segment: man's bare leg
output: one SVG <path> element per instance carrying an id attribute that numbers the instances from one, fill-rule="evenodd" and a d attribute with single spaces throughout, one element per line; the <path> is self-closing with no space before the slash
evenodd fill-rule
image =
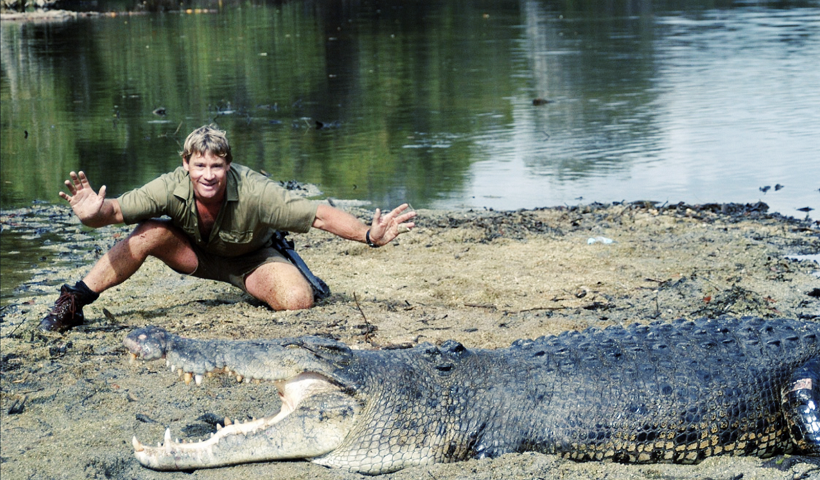
<path id="1" fill-rule="evenodd" d="M 184 272 L 192 272 L 198 267 L 198 260 L 185 235 L 168 221 L 160 220 L 151 220 L 142 223 L 125 239 L 119 242 L 97 262 L 85 278 L 74 286 L 64 285 L 61 289 L 61 294 L 52 310 L 40 323 L 40 330 L 62 332 L 83 323 L 84 319 L 82 311 L 83 306 L 94 301 L 103 291 L 123 282 L 137 271 L 149 255 L 155 256 L 176 270 Z"/>
<path id="2" fill-rule="evenodd" d="M 297 310 L 311 308 L 314 302 L 312 287 L 297 268 L 290 263 L 277 262 L 265 264 L 259 267 L 246 277 L 245 286 L 248 292 L 256 298 L 266 302 L 273 310 Z"/>
<path id="3" fill-rule="evenodd" d="M 97 262 L 83 280 L 88 287 L 95 292 L 100 293 L 107 289 L 120 284 L 132 276 L 142 265 L 149 255 L 158 258 L 176 271 L 193 273 L 198 265 L 197 257 L 184 233 L 167 221 L 161 220 L 149 220 L 138 225 L 127 238 L 119 242 Z"/>

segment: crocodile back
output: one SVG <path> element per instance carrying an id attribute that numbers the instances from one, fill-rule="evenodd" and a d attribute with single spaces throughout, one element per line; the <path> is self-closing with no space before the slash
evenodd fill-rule
<path id="1" fill-rule="evenodd" d="M 396 470 L 411 465 L 495 456 L 510 452 L 535 451 L 558 454 L 578 460 L 694 463 L 706 457 L 726 453 L 764 456 L 792 449 L 788 424 L 782 415 L 781 398 L 796 370 L 818 355 L 820 330 L 817 323 L 777 320 L 719 318 L 588 330 L 515 342 L 510 348 L 498 350 L 470 350 L 451 340 L 439 346 L 425 344 L 406 351 L 357 352 L 347 371 L 359 380 L 357 388 L 364 404 L 361 420 L 338 449 L 318 462 L 374 473 Z"/>
<path id="2" fill-rule="evenodd" d="M 781 397 L 795 370 L 818 355 L 818 324 L 786 320 L 736 319 L 721 318 L 640 325 L 574 332 L 514 345 L 520 355 L 529 355 L 535 386 L 545 391 L 536 395 L 529 424 L 520 426 L 531 430 L 525 448 L 554 452 L 578 460 L 609 459 L 626 462 L 696 462 L 708 456 L 726 453 L 766 456 L 792 448 L 788 427 L 781 410 Z"/>

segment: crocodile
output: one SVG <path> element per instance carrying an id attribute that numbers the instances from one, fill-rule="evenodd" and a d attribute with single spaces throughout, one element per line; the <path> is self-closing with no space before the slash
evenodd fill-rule
<path id="1" fill-rule="evenodd" d="M 781 453 L 820 455 L 820 323 L 784 319 L 716 318 L 596 328 L 519 341 L 504 349 L 469 349 L 452 340 L 436 345 L 425 343 L 408 349 L 355 350 L 338 341 L 314 336 L 265 340 L 195 340 L 177 336 L 153 326 L 132 331 L 123 342 L 134 358 L 149 360 L 162 358 L 189 383 L 201 384 L 208 374 L 224 373 L 241 380 L 274 381 L 281 399 L 280 411 L 269 417 L 225 424 L 204 441 L 188 443 L 174 441 L 166 428 L 164 443 L 152 448 L 133 438 L 134 455 L 143 466 L 158 470 L 189 470 L 250 462 L 299 459 L 367 474 L 387 473 L 411 466 L 497 456 L 511 452 L 538 451 L 580 461 L 599 460 L 633 463 L 694 463 L 719 454 L 770 456 Z"/>

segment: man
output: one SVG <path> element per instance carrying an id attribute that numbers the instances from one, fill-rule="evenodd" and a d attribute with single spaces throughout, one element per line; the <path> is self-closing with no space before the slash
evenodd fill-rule
<path id="1" fill-rule="evenodd" d="M 85 174 L 72 172 L 65 183 L 71 195 L 60 192 L 83 224 L 95 228 L 118 223 L 139 224 L 127 238 L 119 242 L 97 262 L 88 274 L 74 286 L 63 285 L 60 296 L 52 310 L 40 323 L 40 330 L 63 332 L 81 324 L 84 320 L 82 308 L 97 299 L 100 293 L 125 281 L 138 270 L 148 256 L 155 256 L 177 272 L 203 278 L 229 282 L 266 303 L 275 310 L 293 310 L 310 308 L 314 304 L 313 290 L 303 274 L 270 244 L 276 230 L 305 233 L 313 226 L 346 239 L 363 242 L 374 248 L 389 243 L 402 232 L 414 227 L 415 212 L 401 213 L 408 207 L 405 203 L 384 216 L 377 208 L 370 228 L 350 214 L 321 203 L 294 196 L 274 182 L 244 166 L 233 164 L 230 146 L 224 132 L 210 126 L 204 126 L 189 134 L 183 147 L 181 167 L 115 199 L 105 199 L 106 186 L 102 186 L 98 193 L 93 190 Z M 159 219 L 164 215 L 171 219 Z"/>

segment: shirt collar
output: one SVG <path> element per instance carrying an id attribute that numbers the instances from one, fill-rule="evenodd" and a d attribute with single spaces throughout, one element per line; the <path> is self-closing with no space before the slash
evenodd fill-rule
<path id="1" fill-rule="evenodd" d="M 226 192 L 226 201 L 239 201 L 238 188 L 238 177 L 234 167 L 233 169 L 233 165 L 228 171 Z"/>
<path id="2" fill-rule="evenodd" d="M 187 172 L 184 171 L 184 167 L 177 167 L 181 169 L 184 176 L 185 181 L 178 182 L 174 190 L 173 195 L 179 198 L 184 201 L 189 201 L 193 199 L 192 195 L 191 182 Z"/>

